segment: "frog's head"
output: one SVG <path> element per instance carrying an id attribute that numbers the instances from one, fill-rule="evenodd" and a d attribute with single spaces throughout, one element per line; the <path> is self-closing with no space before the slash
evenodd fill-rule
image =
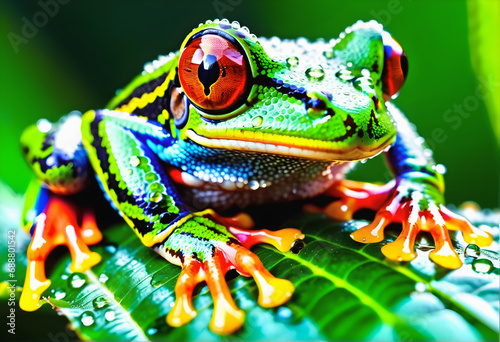
<path id="1" fill-rule="evenodd" d="M 393 121 L 384 103 L 398 92 L 407 74 L 407 57 L 397 42 L 376 22 L 358 22 L 340 34 L 340 38 L 328 41 L 320 40 L 312 43 L 303 38 L 295 40 L 259 39 L 235 22 L 215 20 L 201 25 L 187 36 L 181 47 L 175 86 L 171 90 L 171 108 L 180 137 L 206 147 L 277 154 L 286 156 L 336 161 L 349 161 L 362 159 L 376 155 L 392 143 L 396 133 Z"/>

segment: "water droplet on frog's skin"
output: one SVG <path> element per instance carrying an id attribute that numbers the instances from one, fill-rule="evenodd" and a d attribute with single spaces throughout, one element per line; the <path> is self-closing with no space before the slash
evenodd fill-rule
<path id="1" fill-rule="evenodd" d="M 110 301 L 110 300 L 108 297 L 104 296 L 100 296 L 96 298 L 95 298 L 92 303 L 95 310 L 99 310 L 103 309 L 109 305 Z"/>
<path id="2" fill-rule="evenodd" d="M 157 273 L 153 275 L 153 276 L 150 283 L 153 287 L 158 287 L 166 283 L 170 278 L 166 275 L 162 273 Z"/>
<path id="3" fill-rule="evenodd" d="M 336 56 L 335 55 L 334 51 L 328 50 L 323 52 L 323 56 L 328 59 L 332 59 Z"/>
<path id="4" fill-rule="evenodd" d="M 54 298 L 58 300 L 62 300 L 64 297 L 65 299 L 66 293 L 61 289 L 56 289 L 54 292 Z"/>
<path id="5" fill-rule="evenodd" d="M 61 274 L 61 279 L 64 280 L 68 279 L 68 275 L 67 274 L 63 274 L 62 276 Z"/>
<path id="6" fill-rule="evenodd" d="M 136 156 L 132 156 L 131 158 L 130 156 L 129 162 L 131 166 L 135 167 L 139 166 L 141 161 L 140 162 L 140 158 Z"/>
<path id="7" fill-rule="evenodd" d="M 85 283 L 86 282 L 86 278 L 84 274 L 80 273 L 73 273 L 68 279 L 69 285 L 73 288 L 78 288 L 82 287 Z"/>
<path id="8" fill-rule="evenodd" d="M 350 81 L 355 78 L 355 77 L 350 70 L 346 69 L 341 69 L 336 73 L 336 77 L 340 79 L 342 81 Z"/>
<path id="9" fill-rule="evenodd" d="M 475 272 L 479 273 L 483 273 L 487 274 L 492 272 L 494 269 L 494 267 L 492 263 L 489 259 L 475 259 L 472 263 L 472 268 Z"/>
<path id="10" fill-rule="evenodd" d="M 158 329 L 154 328 L 150 328 L 147 330 L 147 334 L 151 336 L 152 335 L 156 334 L 158 331 Z"/>
<path id="11" fill-rule="evenodd" d="M 233 21 L 231 24 L 232 29 L 237 30 L 240 28 L 240 23 L 237 21 Z"/>
<path id="12" fill-rule="evenodd" d="M 263 122 L 263 118 L 260 116 L 255 116 L 257 117 L 253 118 L 252 122 L 252 126 L 256 128 L 261 126 Z"/>
<path id="13" fill-rule="evenodd" d="M 80 320 L 83 325 L 88 327 L 89 326 L 93 325 L 95 321 L 95 317 L 93 313 L 90 311 L 86 311 L 80 316 Z"/>
<path id="14" fill-rule="evenodd" d="M 464 251 L 464 253 L 466 257 L 471 257 L 476 258 L 480 256 L 481 252 L 480 247 L 474 244 L 470 244 L 468 245 L 467 245 Z"/>
<path id="15" fill-rule="evenodd" d="M 436 164 L 438 165 L 433 165 L 432 168 L 434 170 L 438 173 L 444 175 L 447 171 L 446 167 L 445 166 L 441 164 Z"/>
<path id="16" fill-rule="evenodd" d="M 286 62 L 288 67 L 294 67 L 298 65 L 299 64 L 299 60 L 298 57 L 294 56 L 286 58 Z"/>
<path id="17" fill-rule="evenodd" d="M 114 320 L 116 317 L 116 312 L 112 309 L 108 309 L 107 311 L 106 309 L 104 316 L 106 320 L 106 321 L 110 322 Z"/>
<path id="18" fill-rule="evenodd" d="M 321 81 L 324 77 L 325 74 L 323 69 L 322 68 L 318 66 L 319 67 L 311 67 L 307 69 L 305 73 L 307 78 L 312 81 Z"/>

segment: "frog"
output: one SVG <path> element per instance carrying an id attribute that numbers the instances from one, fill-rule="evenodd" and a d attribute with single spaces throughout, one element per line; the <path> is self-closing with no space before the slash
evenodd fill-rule
<path id="1" fill-rule="evenodd" d="M 307 204 L 305 209 L 342 221 L 350 220 L 357 211 L 364 208 L 376 212 L 373 221 L 349 234 L 358 243 L 384 242 L 384 230 L 390 223 L 400 223 L 403 229 L 396 239 L 383 245 L 381 252 L 388 260 L 405 263 L 414 259 L 417 234 L 422 231 L 430 233 L 436 244 L 429 258 L 440 267 L 455 269 L 462 265 L 449 234 L 450 230 L 461 232 L 468 243 L 487 247 L 492 241 L 491 235 L 445 207 L 443 167 L 433 160 L 432 154 L 407 118 L 393 103 L 407 78 L 408 59 L 400 44 L 376 21 L 358 21 L 330 40 L 259 38 L 235 21 L 215 19 L 202 23 L 186 36 L 179 49 L 150 63 L 102 109 L 68 114 L 55 123 L 43 120 L 27 128 L 20 138 L 25 158 L 37 177 L 33 199 L 26 204 L 24 224 L 32 236 L 28 251 L 28 267 L 19 306 L 28 312 L 38 309 L 43 292 L 51 286 L 44 271 L 47 257 L 56 246 L 65 245 L 71 253 L 71 272 L 84 272 L 101 261 L 101 256 L 88 247 L 103 240 L 90 199 L 85 206 L 73 199 L 90 187 L 97 187 L 145 246 L 152 249 L 168 262 L 182 268 L 175 287 L 175 302 L 165 321 L 174 328 L 185 325 L 197 316 L 192 298 L 197 284 L 206 283 L 215 303 L 209 329 L 218 334 L 231 334 L 241 328 L 246 315 L 234 302 L 225 279 L 226 273 L 233 270 L 246 277 L 253 277 L 259 290 L 257 301 L 264 309 L 282 305 L 292 297 L 295 287 L 289 280 L 274 277 L 251 250 L 256 243 L 270 244 L 282 252 L 300 253 L 307 233 L 294 228 L 276 230 L 256 229 L 252 218 L 243 212 L 234 216 L 221 216 L 220 212 L 227 209 L 311 199 L 321 195 L 330 199 L 325 206 Z M 345 176 L 355 163 L 384 154 L 394 179 L 383 185 L 348 180 Z"/>

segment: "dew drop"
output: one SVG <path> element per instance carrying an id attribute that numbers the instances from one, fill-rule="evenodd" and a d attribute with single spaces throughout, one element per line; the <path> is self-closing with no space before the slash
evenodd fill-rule
<path id="1" fill-rule="evenodd" d="M 38 130 L 43 133 L 45 133 L 49 132 L 52 127 L 52 124 L 46 119 L 42 119 L 38 120 L 36 125 Z"/>
<path id="2" fill-rule="evenodd" d="M 249 183 L 249 188 L 252 190 L 257 190 L 259 187 L 260 186 L 258 181 L 254 180 L 251 180 Z"/>
<path id="3" fill-rule="evenodd" d="M 151 336 L 152 335 L 156 334 L 158 331 L 158 329 L 154 328 L 150 328 L 147 330 L 147 334 Z"/>
<path id="4" fill-rule="evenodd" d="M 341 69 L 336 73 L 336 77 L 343 81 L 350 81 L 355 78 L 355 77 L 350 70 L 346 69 Z"/>
<path id="5" fill-rule="evenodd" d="M 54 292 L 54 298 L 58 300 L 62 300 L 64 297 L 65 299 L 66 293 L 61 289 L 56 289 Z"/>
<path id="6" fill-rule="evenodd" d="M 433 168 L 437 173 L 444 175 L 447 171 L 446 167 L 442 164 L 436 164 L 438 165 L 433 165 L 432 169 Z"/>
<path id="7" fill-rule="evenodd" d="M 335 55 L 334 51 L 330 50 L 328 50 L 323 52 L 323 56 L 328 59 L 332 59 L 336 56 Z"/>
<path id="8" fill-rule="evenodd" d="M 105 249 L 108 253 L 113 254 L 115 253 L 117 249 L 116 246 L 112 245 L 109 245 L 105 247 Z"/>
<path id="9" fill-rule="evenodd" d="M 261 126 L 263 122 L 263 120 L 262 116 L 257 116 L 253 118 L 252 122 L 252 126 L 256 128 Z"/>
<path id="10" fill-rule="evenodd" d="M 86 282 L 86 278 L 84 274 L 80 273 L 73 273 L 68 279 L 69 285 L 73 288 L 78 288 L 82 287 L 85 283 Z"/>
<path id="11" fill-rule="evenodd" d="M 472 267 L 475 272 L 480 273 L 486 273 L 484 274 L 490 273 L 493 271 L 494 267 L 492 263 L 489 259 L 475 259 L 472 263 Z"/>
<path id="12" fill-rule="evenodd" d="M 312 81 L 321 81 L 324 77 L 325 74 L 323 68 L 319 67 L 311 67 L 307 69 L 305 73 L 308 79 Z"/>
<path id="13" fill-rule="evenodd" d="M 298 65 L 299 63 L 299 58 L 295 56 L 294 56 L 286 58 L 286 62 L 288 67 L 294 67 Z"/>
<path id="14" fill-rule="evenodd" d="M 372 80 L 370 77 L 360 77 L 355 80 L 353 84 L 354 88 L 367 94 L 375 94 L 375 91 L 373 87 Z"/>
<path id="15" fill-rule="evenodd" d="M 109 322 L 113 321 L 116 317 L 116 313 L 113 309 L 109 309 L 105 312 L 104 316 L 106 320 L 107 321 Z"/>
<path id="16" fill-rule="evenodd" d="M 101 275 L 100 273 L 99 279 L 98 277 L 99 282 L 104 283 L 110 278 L 105 274 L 103 272 Z"/>
<path id="17" fill-rule="evenodd" d="M 474 244 L 470 244 L 466 246 L 465 251 L 465 256 L 467 257 L 471 257 L 475 258 L 479 257 L 481 253 L 480 248 L 480 247 Z"/>
<path id="18" fill-rule="evenodd" d="M 136 167 L 140 165 L 140 158 L 136 156 L 132 156 L 131 158 L 130 156 L 129 162 L 131 166 Z"/>
<path id="19" fill-rule="evenodd" d="M 415 290 L 418 292 L 422 293 L 426 291 L 427 287 L 427 285 L 426 284 L 421 282 L 417 282 L 415 285 Z"/>
<path id="20" fill-rule="evenodd" d="M 277 312 L 277 321 L 278 321 L 285 323 L 289 323 L 293 316 L 293 314 L 292 310 L 286 307 L 280 307 Z"/>
<path id="21" fill-rule="evenodd" d="M 96 298 L 95 298 L 92 303 L 95 310 L 100 310 L 108 306 L 110 302 L 110 300 L 108 297 L 104 296 L 100 296 Z"/>
<path id="22" fill-rule="evenodd" d="M 231 24 L 232 29 L 237 30 L 240 28 L 240 23 L 237 21 L 233 21 Z"/>
<path id="23" fill-rule="evenodd" d="M 86 326 L 90 326 L 95 323 L 95 318 L 94 314 L 90 311 L 85 311 L 80 317 L 80 319 L 83 325 Z"/>
<path id="24" fill-rule="evenodd" d="M 153 287 L 158 287 L 166 283 L 169 279 L 170 278 L 166 275 L 162 273 L 157 273 L 153 275 L 153 276 L 150 283 Z"/>

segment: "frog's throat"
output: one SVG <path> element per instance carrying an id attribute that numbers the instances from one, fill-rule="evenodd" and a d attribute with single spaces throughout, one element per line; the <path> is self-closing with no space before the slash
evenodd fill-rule
<path id="1" fill-rule="evenodd" d="M 250 137 L 234 138 L 211 138 L 197 134 L 194 130 L 188 129 L 186 132 L 187 137 L 196 143 L 203 146 L 211 148 L 218 148 L 232 150 L 274 154 L 290 157 L 294 157 L 330 161 L 356 161 L 372 157 L 380 153 L 390 145 L 391 145 L 395 138 L 395 134 L 385 137 L 371 145 L 363 145 L 343 146 L 336 148 L 332 147 L 330 142 L 304 138 L 271 134 L 261 134 L 258 139 L 250 139 Z"/>

